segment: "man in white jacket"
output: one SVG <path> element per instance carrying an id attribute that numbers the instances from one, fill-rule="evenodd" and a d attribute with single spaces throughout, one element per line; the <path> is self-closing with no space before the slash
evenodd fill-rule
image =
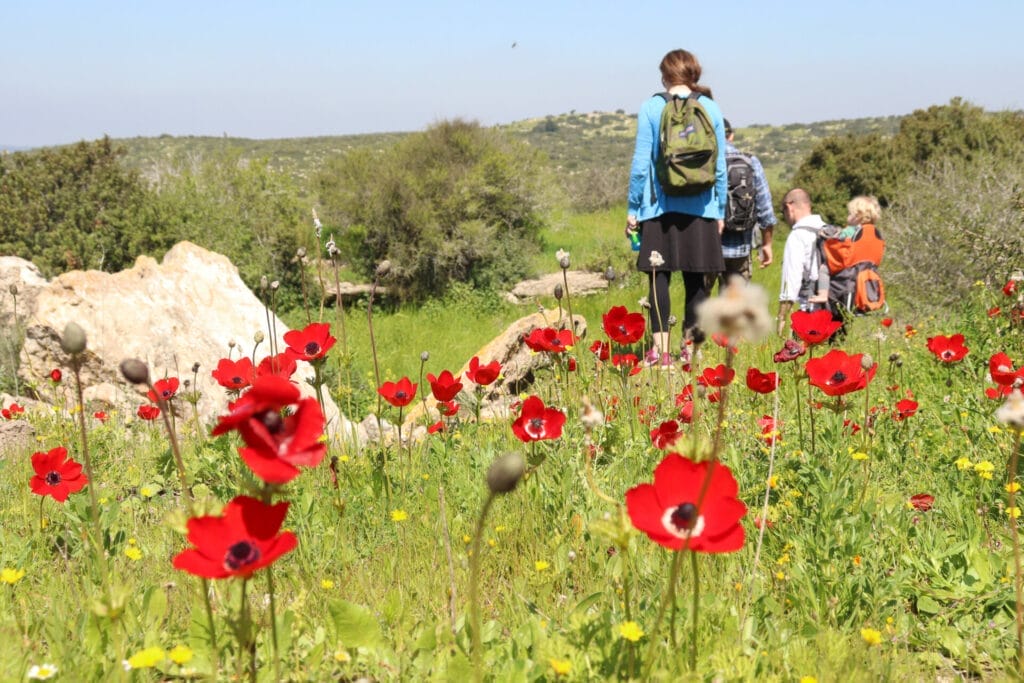
<path id="1" fill-rule="evenodd" d="M 826 224 L 819 215 L 811 213 L 811 202 L 808 193 L 804 189 L 795 188 L 788 192 L 783 199 L 782 211 L 784 219 L 792 228 L 785 244 L 783 255 L 778 320 L 778 333 L 782 335 L 795 301 L 801 309 L 807 308 L 807 298 L 815 294 L 817 286 L 819 259 L 818 251 L 815 247 L 819 232 Z"/>

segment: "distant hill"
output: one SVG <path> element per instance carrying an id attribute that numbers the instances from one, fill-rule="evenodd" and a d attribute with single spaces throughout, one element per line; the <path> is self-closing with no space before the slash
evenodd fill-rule
<path id="1" fill-rule="evenodd" d="M 266 158 L 273 169 L 293 174 L 301 184 L 312 176 L 328 159 L 355 148 L 385 149 L 408 133 L 374 134 L 257 140 L 244 138 L 185 136 L 138 137 L 116 140 L 127 148 L 126 163 L 154 181 L 181 161 L 189 162 L 224 153 L 238 153 L 244 158 Z M 619 112 L 570 113 L 520 121 L 496 127 L 546 152 L 557 167 L 570 174 L 611 169 L 626 173 L 633 149 L 636 115 Z M 815 143 L 827 136 L 876 132 L 889 136 L 898 129 L 901 117 L 891 116 L 775 126 L 757 125 L 737 129 L 736 142 L 741 149 L 759 156 L 772 183 L 788 181 Z"/>

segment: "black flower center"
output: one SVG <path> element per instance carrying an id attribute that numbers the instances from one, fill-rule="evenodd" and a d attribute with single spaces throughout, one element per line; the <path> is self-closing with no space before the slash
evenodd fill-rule
<path id="1" fill-rule="evenodd" d="M 224 564 L 225 568 L 231 571 L 235 571 L 259 561 L 261 555 L 259 549 L 249 541 L 244 540 L 231 545 L 228 549 L 224 559 Z"/>
<path id="2" fill-rule="evenodd" d="M 395 398 L 400 400 L 403 399 L 407 398 L 407 392 L 399 390 L 395 392 Z"/>
<path id="3" fill-rule="evenodd" d="M 161 391 L 161 395 L 164 400 L 168 399 L 173 396 L 173 392 L 169 389 L 165 389 Z"/>
<path id="4" fill-rule="evenodd" d="M 284 420 L 278 411 L 268 410 L 258 416 L 259 421 L 262 423 L 271 434 L 276 434 L 283 430 L 284 426 Z"/>
<path id="5" fill-rule="evenodd" d="M 821 333 L 815 329 L 811 329 L 807 331 L 808 336 L 812 336 L 812 337 L 820 335 Z"/>
<path id="6" fill-rule="evenodd" d="M 243 381 L 241 377 L 239 376 L 233 376 L 231 379 L 231 383 L 234 384 L 241 384 Z"/>
<path id="7" fill-rule="evenodd" d="M 687 502 L 678 506 L 671 514 L 671 520 L 674 526 L 680 530 L 689 530 L 694 528 L 698 520 L 697 507 L 692 503 Z"/>
<path id="8" fill-rule="evenodd" d="M 61 474 L 57 471 L 51 471 L 46 475 L 45 480 L 48 485 L 55 486 L 59 484 L 62 480 Z"/>
<path id="9" fill-rule="evenodd" d="M 836 371 L 829 379 L 829 384 L 840 384 L 846 381 L 847 376 L 844 372 L 840 371 Z"/>
<path id="10" fill-rule="evenodd" d="M 529 423 L 532 430 L 536 432 L 543 431 L 544 425 L 544 420 L 538 417 L 530 419 Z"/>
<path id="11" fill-rule="evenodd" d="M 319 354 L 321 346 L 315 341 L 310 341 L 305 345 L 304 349 L 306 356 L 315 356 Z"/>

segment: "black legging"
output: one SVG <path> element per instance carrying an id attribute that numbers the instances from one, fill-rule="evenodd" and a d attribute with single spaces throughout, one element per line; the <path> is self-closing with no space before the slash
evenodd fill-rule
<path id="1" fill-rule="evenodd" d="M 701 343 L 704 339 L 704 334 L 696 328 L 696 308 L 709 297 L 717 274 L 710 274 L 690 272 L 682 272 L 685 296 L 683 323 L 684 334 L 689 333 L 694 342 Z M 649 273 L 649 302 L 651 306 L 650 319 L 652 333 L 668 332 L 668 321 L 671 311 L 669 288 L 671 271 L 657 271 L 653 274 Z"/>

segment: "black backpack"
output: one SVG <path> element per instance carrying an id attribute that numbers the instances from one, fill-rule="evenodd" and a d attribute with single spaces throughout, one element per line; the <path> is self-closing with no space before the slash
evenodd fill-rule
<path id="1" fill-rule="evenodd" d="M 728 191 L 725 218 L 725 231 L 742 232 L 753 228 L 757 222 L 756 191 L 753 166 L 749 156 L 739 153 L 726 153 L 728 184 Z"/>

